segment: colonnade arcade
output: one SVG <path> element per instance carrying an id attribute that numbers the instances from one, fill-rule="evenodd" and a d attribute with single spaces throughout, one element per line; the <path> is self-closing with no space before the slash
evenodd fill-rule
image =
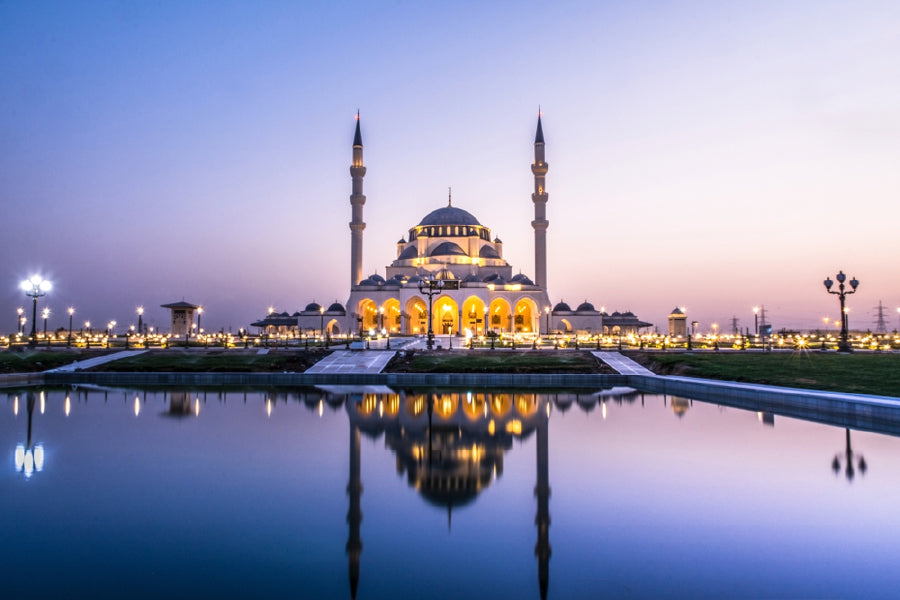
<path id="1" fill-rule="evenodd" d="M 476 295 L 465 297 L 448 294 L 434 296 L 432 307 L 432 328 L 435 333 L 441 335 L 453 334 L 460 335 L 470 332 L 476 336 L 486 335 L 489 330 L 498 333 L 537 333 L 541 331 L 541 314 L 536 301 L 526 296 L 514 300 L 515 304 L 503 297 L 495 297 L 486 305 L 486 300 Z M 392 334 L 420 335 L 427 332 L 428 302 L 421 296 L 414 296 L 407 299 L 401 309 L 401 302 L 396 298 L 387 298 L 380 306 L 373 298 L 364 298 L 358 302 L 355 313 L 358 329 L 365 331 L 373 330 L 378 331 L 385 330 Z"/>

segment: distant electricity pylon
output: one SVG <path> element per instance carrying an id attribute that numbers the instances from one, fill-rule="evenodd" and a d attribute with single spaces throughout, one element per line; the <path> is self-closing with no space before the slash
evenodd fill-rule
<path id="1" fill-rule="evenodd" d="M 883 302 L 879 300 L 878 306 L 874 309 L 876 312 L 876 319 L 874 322 L 876 325 L 875 333 L 882 334 L 887 333 L 887 326 L 885 318 Z"/>

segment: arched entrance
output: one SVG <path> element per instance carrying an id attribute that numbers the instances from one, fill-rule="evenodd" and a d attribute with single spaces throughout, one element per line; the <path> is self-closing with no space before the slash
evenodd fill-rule
<path id="1" fill-rule="evenodd" d="M 358 305 L 357 314 L 359 320 L 360 328 L 364 334 L 371 329 L 376 329 L 378 321 L 378 313 L 376 303 L 372 300 L 367 298 L 360 301 Z"/>
<path id="2" fill-rule="evenodd" d="M 433 313 L 432 317 L 433 325 L 433 329 L 435 333 L 444 335 L 459 332 L 458 306 L 455 300 L 449 297 L 436 298 L 432 307 Z"/>
<path id="3" fill-rule="evenodd" d="M 512 312 L 509 304 L 504 298 L 497 298 L 490 302 L 488 313 L 488 330 L 498 333 L 511 331 Z"/>
<path id="4" fill-rule="evenodd" d="M 474 336 L 484 335 L 485 331 L 484 325 L 485 307 L 484 301 L 476 296 L 471 296 L 464 301 L 462 313 L 463 325 L 463 329 L 471 331 Z"/>
<path id="5" fill-rule="evenodd" d="M 520 333 L 533 333 L 537 331 L 536 320 L 539 316 L 537 304 L 531 298 L 522 298 L 516 304 L 514 315 L 515 332 Z"/>
<path id="6" fill-rule="evenodd" d="M 332 319 L 326 323 L 326 334 L 332 336 L 337 335 L 341 333 L 339 323 L 337 319 Z"/>
<path id="7" fill-rule="evenodd" d="M 383 329 L 385 329 L 391 333 L 399 333 L 401 329 L 401 317 L 400 304 L 398 299 L 392 298 L 385 301 L 382 307 L 383 311 Z"/>
<path id="8" fill-rule="evenodd" d="M 408 300 L 406 304 L 405 312 L 407 316 L 407 329 L 406 333 L 411 334 L 423 334 L 427 333 L 427 306 L 424 300 L 418 297 L 415 297 Z"/>

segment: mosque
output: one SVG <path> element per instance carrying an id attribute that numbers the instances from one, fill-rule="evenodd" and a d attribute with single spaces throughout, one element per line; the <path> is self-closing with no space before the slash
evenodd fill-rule
<path id="1" fill-rule="evenodd" d="M 513 267 L 503 257 L 503 242 L 471 213 L 453 204 L 449 193 L 446 205 L 435 209 L 406 231 L 396 244 L 394 260 L 386 267 L 384 278 L 378 273 L 363 277 L 363 236 L 366 224 L 363 220 L 365 167 L 360 121 L 357 113 L 350 171 L 352 184 L 350 230 L 351 234 L 350 295 L 345 307 L 336 301 L 326 308 L 314 302 L 294 314 L 272 312 L 265 318 L 252 324 L 271 333 L 324 332 L 331 335 L 377 331 L 408 335 L 425 334 L 428 330 L 428 305 L 419 285 L 430 283 L 441 292 L 433 297 L 432 328 L 436 334 L 472 335 L 505 334 L 546 334 L 550 333 L 627 335 L 652 326 L 629 312 L 608 314 L 585 301 L 574 310 L 564 302 L 551 305 L 547 284 L 547 230 L 546 205 L 549 198 L 545 182 L 549 166 L 545 159 L 545 145 L 540 113 L 538 117 L 534 145 L 534 161 L 531 166 L 535 189 L 531 196 L 534 207 L 534 280 L 521 273 L 513 274 Z"/>

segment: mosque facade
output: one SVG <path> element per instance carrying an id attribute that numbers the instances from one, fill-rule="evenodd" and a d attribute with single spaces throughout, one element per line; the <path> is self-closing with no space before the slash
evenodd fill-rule
<path id="1" fill-rule="evenodd" d="M 448 194 L 447 204 L 432 211 L 404 232 L 396 244 L 393 261 L 385 267 L 385 275 L 363 276 L 364 207 L 366 200 L 362 184 L 366 173 L 359 117 L 357 113 L 350 170 L 351 184 L 350 294 L 345 307 L 336 301 L 326 308 L 314 302 L 294 314 L 274 313 L 252 325 L 274 333 L 302 330 L 329 334 L 383 332 L 395 335 L 420 335 L 428 332 L 428 299 L 419 287 L 429 283 L 440 291 L 432 300 L 432 329 L 436 334 L 475 335 L 547 334 L 553 332 L 588 334 L 629 334 L 650 326 L 629 313 L 630 319 L 622 319 L 619 312 L 609 316 L 586 301 L 573 310 L 564 302 L 551 305 L 547 285 L 547 230 L 546 205 L 549 198 L 545 182 L 549 167 L 545 159 L 545 145 L 541 119 L 538 115 L 534 144 L 534 161 L 531 168 L 535 188 L 531 196 L 534 209 L 534 280 L 515 269 L 503 258 L 503 242 L 471 213 L 453 204 L 452 197 Z"/>

